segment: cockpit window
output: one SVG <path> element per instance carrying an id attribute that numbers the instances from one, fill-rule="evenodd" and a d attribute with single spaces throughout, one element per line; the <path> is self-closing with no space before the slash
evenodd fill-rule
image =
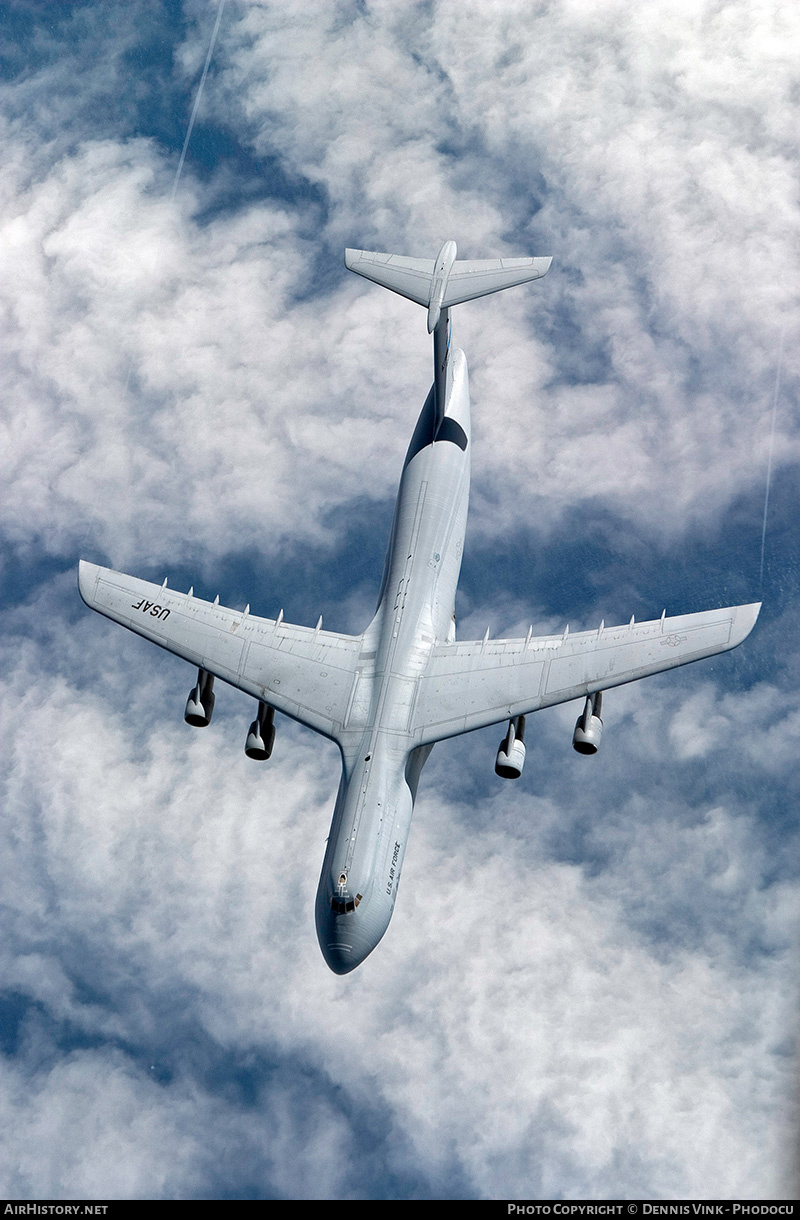
<path id="1" fill-rule="evenodd" d="M 350 913 L 358 906 L 362 899 L 362 895 L 357 893 L 355 900 L 345 895 L 339 897 L 333 896 L 331 903 L 331 909 L 338 914 Z"/>

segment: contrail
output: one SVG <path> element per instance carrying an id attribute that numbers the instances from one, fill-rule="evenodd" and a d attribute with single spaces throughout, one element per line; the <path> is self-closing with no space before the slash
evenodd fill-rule
<path id="1" fill-rule="evenodd" d="M 205 82 L 218 33 L 225 0 L 220 0 L 204 67 L 192 111 L 173 185 L 170 197 L 170 203 L 174 202 L 175 195 L 199 106 Z"/>
<path id="2" fill-rule="evenodd" d="M 773 457 L 777 411 L 781 383 L 782 361 L 785 327 L 781 331 L 772 410 L 770 443 L 769 450 L 767 477 L 765 495 L 762 531 L 761 544 L 759 586 L 760 593 L 763 588 L 763 577 L 765 553 L 765 543 Z"/>
<path id="3" fill-rule="evenodd" d="M 173 183 L 169 203 L 173 203 L 200 102 L 209 67 L 218 33 L 225 0 L 220 0 L 205 63 L 190 118 L 179 162 Z M 122 394 L 123 401 L 127 395 L 129 383 L 134 363 L 134 357 L 131 355 L 129 362 Z"/>

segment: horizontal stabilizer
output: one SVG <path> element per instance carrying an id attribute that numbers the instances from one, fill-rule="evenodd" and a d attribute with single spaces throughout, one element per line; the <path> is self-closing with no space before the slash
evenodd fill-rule
<path id="1" fill-rule="evenodd" d="M 455 262 L 449 277 L 442 303 L 442 307 L 448 307 L 543 277 L 549 269 L 552 261 L 552 257 L 529 257 L 485 260 L 460 260 Z"/>
<path id="2" fill-rule="evenodd" d="M 433 259 L 419 259 L 389 254 L 349 249 L 345 249 L 345 264 L 347 268 L 423 306 L 428 307 L 435 264 Z"/>
<path id="3" fill-rule="evenodd" d="M 456 245 L 451 241 L 444 244 L 436 260 L 414 258 L 392 254 L 350 249 L 345 250 L 345 264 L 347 268 L 429 309 L 429 330 L 433 329 L 438 319 L 440 310 L 542 277 L 547 273 L 552 261 L 551 257 L 505 258 L 477 260 L 455 260 Z"/>

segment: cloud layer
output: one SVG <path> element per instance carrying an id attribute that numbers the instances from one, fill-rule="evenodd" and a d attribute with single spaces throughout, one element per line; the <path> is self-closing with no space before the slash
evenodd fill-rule
<path id="1" fill-rule="evenodd" d="M 797 731 L 797 351 L 796 14 L 776 4 L 624 6 L 228 4 L 175 201 L 168 200 L 217 7 L 141 2 L 115 22 L 93 2 L 45 20 L 22 4 L 8 10 L 0 271 L 6 732 L 4 792 L 2 1190 L 13 1197 L 758 1197 L 790 1191 L 796 1125 Z M 573 706 L 532 718 L 527 773 L 517 786 L 494 780 L 495 730 L 437 747 L 424 774 L 396 917 L 379 950 L 351 977 L 330 975 L 315 944 L 313 897 L 337 781 L 336 750 L 284 721 L 271 765 L 258 769 L 241 752 L 249 714 L 241 696 L 222 691 L 213 728 L 195 736 L 180 720 L 192 674 L 80 608 L 72 582 L 78 554 L 146 575 L 169 574 L 232 603 L 359 631 L 370 614 L 394 483 L 431 368 L 421 310 L 343 272 L 345 244 L 430 256 L 451 236 L 463 255 L 553 254 L 544 282 L 464 307 L 454 321 L 472 369 L 475 489 L 458 629 L 468 635 L 660 612 L 662 593 L 692 608 L 755 598 L 768 455 L 773 467 L 763 620 L 739 654 L 609 695 L 603 754 L 587 761 L 570 752 Z"/>

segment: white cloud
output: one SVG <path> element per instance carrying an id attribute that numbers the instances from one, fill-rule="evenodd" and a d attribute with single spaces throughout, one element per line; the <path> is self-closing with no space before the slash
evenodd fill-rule
<path id="1" fill-rule="evenodd" d="M 165 1107 L 157 1086 L 135 1075 L 119 1053 L 75 1052 L 48 1068 L 27 1077 L 8 1065 L 4 1069 L 2 1121 L 6 1168 L 3 1187 L 10 1197 L 87 1198 L 173 1197 L 180 1194 L 183 1177 L 197 1154 L 195 1142 L 178 1130 L 193 1109 L 191 1097 L 170 1097 Z"/>
<path id="2" fill-rule="evenodd" d="M 728 9 L 676 37 L 672 9 L 650 5 L 644 15 L 563 5 L 542 15 L 477 6 L 468 20 L 443 7 L 422 31 L 394 7 L 311 11 L 283 5 L 230 10 L 204 109 L 326 193 L 325 254 L 307 236 L 308 206 L 258 202 L 199 224 L 192 210 L 215 195 L 185 174 L 175 209 L 168 205 L 169 168 L 151 140 L 91 139 L 43 155 L 34 181 L 21 178 L 22 148 L 35 139 L 37 116 L 10 125 L 4 172 L 11 204 L 3 232 L 7 488 L 5 531 L 21 542 L 37 536 L 52 550 L 69 550 L 86 530 L 117 563 L 144 552 L 165 557 L 191 541 L 195 553 L 260 545 L 318 530 L 325 510 L 360 491 L 377 498 L 392 493 L 406 436 L 431 374 L 420 310 L 354 280 L 300 302 L 293 295 L 313 284 L 314 267 L 349 241 L 421 251 L 454 232 L 466 253 L 491 253 L 531 241 L 557 256 L 543 284 L 460 310 L 455 323 L 472 365 L 477 425 L 476 472 L 497 494 L 497 510 L 481 526 L 526 519 L 532 485 L 546 501 L 542 523 L 588 495 L 656 531 L 679 532 L 693 516 L 711 514 L 764 478 L 769 440 L 768 418 L 780 333 L 784 329 L 784 402 L 793 391 L 796 200 L 786 115 L 792 115 L 789 14 L 737 12 L 745 33 L 730 34 Z M 797 445 L 780 410 L 775 463 L 797 460 Z M 527 191 L 526 172 L 544 206 L 505 229 Z M 300 469 L 305 493 L 287 520 Z M 577 358 L 585 382 L 573 384 Z"/>
<path id="3" fill-rule="evenodd" d="M 356 362 L 365 368 L 365 384 L 355 395 L 347 365 L 370 315 L 367 306 L 353 297 L 331 303 L 331 325 L 321 329 L 315 304 L 292 304 L 290 293 L 310 274 L 295 220 L 277 205 L 259 205 L 200 229 L 189 219 L 180 227 L 162 195 L 151 190 L 163 173 L 150 143 L 89 145 L 20 203 L 27 215 L 10 221 L 4 271 L 9 319 L 5 384 L 6 533 L 19 544 L 35 538 L 52 551 L 71 551 L 87 530 L 120 563 L 135 553 L 157 560 L 182 548 L 188 538 L 194 551 L 265 547 L 318 530 L 321 515 L 356 492 L 383 496 L 396 477 L 414 410 L 396 410 L 404 386 L 385 364 L 369 369 L 363 346 Z M 389 417 L 389 431 L 363 426 L 376 411 Z M 394 368 L 400 365 L 401 345 L 397 336 Z"/>
<path id="4" fill-rule="evenodd" d="M 75 1054 L 34 1077 L 35 1090 L 15 1097 L 21 1115 L 12 1144 L 24 1161 L 47 1089 L 54 1161 L 36 1180 L 51 1194 L 190 1193 L 204 1182 L 203 1159 L 236 1138 L 246 1162 L 264 1142 L 261 1178 L 289 1196 L 374 1191 L 374 1165 L 358 1170 L 359 1115 L 386 1113 L 396 1134 L 381 1147 L 381 1172 L 425 1182 L 432 1191 L 458 1173 L 462 1189 L 480 1196 L 533 1193 L 767 1196 L 782 1189 L 782 1119 L 789 1111 L 791 1075 L 783 1049 L 793 1005 L 788 937 L 798 899 L 796 884 L 766 882 L 755 805 L 728 808 L 725 787 L 711 777 L 720 804 L 679 808 L 680 765 L 669 751 L 672 791 L 653 793 L 652 747 L 624 733 L 625 693 L 636 717 L 650 708 L 653 689 L 616 692 L 613 754 L 592 795 L 604 865 L 599 871 L 559 859 L 554 828 L 573 838 L 583 812 L 571 806 L 570 787 L 588 774 L 585 760 L 567 760 L 571 708 L 531 721 L 532 766 L 543 788 L 496 786 L 480 814 L 450 796 L 457 758 L 450 745 L 440 747 L 423 782 L 397 913 L 386 939 L 361 970 L 343 980 L 327 973 L 313 933 L 313 894 L 336 783 L 336 752 L 283 722 L 273 764 L 255 768 L 240 751 L 247 714 L 242 696 L 221 694 L 216 726 L 196 736 L 180 722 L 182 690 L 169 693 L 170 719 L 162 711 L 173 673 L 136 683 L 122 708 L 106 703 L 96 686 L 81 690 L 38 669 L 6 693 L 11 767 L 4 825 L 15 933 L 5 943 L 4 977 L 56 1021 L 122 1048 L 159 1042 L 174 1079 L 157 1089 L 123 1049 Z M 219 1100 L 181 1041 L 192 1022 L 201 1037 L 244 1066 L 259 1059 L 282 1064 L 285 1082 L 264 1087 L 248 1110 Z M 491 772 L 493 745 L 484 734 L 467 743 L 470 773 Z M 697 703 L 674 679 L 666 699 L 679 717 Z M 303 1072 L 324 1073 L 308 1101 L 297 1107 Z M 107 1151 L 114 1142 L 133 1152 L 121 1177 Z M 76 1093 L 83 1098 L 68 1139 L 60 1122 Z M 85 1125 L 100 1107 L 103 1137 L 87 1137 Z M 695 931 L 685 937 L 676 915 L 683 907 Z M 88 999 L 74 984 L 80 977 L 100 994 Z M 609 822 L 608 784 L 620 801 Z"/>
<path id="5" fill-rule="evenodd" d="M 797 701 L 782 675 L 744 691 L 683 675 L 609 696 L 603 755 L 587 763 L 569 751 L 574 706 L 531 720 L 528 775 L 518 787 L 494 787 L 491 733 L 438 748 L 425 774 L 395 922 L 374 956 L 346 980 L 328 974 L 313 936 L 313 895 L 338 773 L 335 749 L 284 723 L 266 771 L 243 758 L 247 703 L 222 691 L 214 727 L 195 737 L 180 721 L 189 672 L 68 607 L 65 576 L 7 613 L 4 978 L 26 1012 L 2 1090 L 7 1194 L 178 1196 L 243 1188 L 318 1198 L 376 1194 L 767 1195 L 785 1190 L 784 1143 L 791 1106 L 797 883 L 779 831 L 794 800 Z M 554 253 L 544 284 L 463 308 L 455 322 L 473 371 L 478 534 L 548 529 L 582 497 L 623 516 L 645 541 L 712 517 L 763 480 L 779 334 L 786 351 L 775 465 L 799 455 L 788 404 L 796 388 L 795 12 L 769 5 L 602 7 L 572 1 L 534 13 L 527 5 L 228 6 L 202 113 L 277 164 L 296 190 L 221 206 L 223 172 L 201 181 L 188 163 L 174 209 L 167 204 L 174 167 L 152 136 L 91 125 L 63 70 L 45 69 L 7 85 L 1 282 L 4 493 L 0 521 L 10 548 L 32 562 L 98 548 L 121 566 L 164 562 L 211 572 L 230 550 L 303 559 L 308 542 L 340 545 L 345 510 L 390 495 L 431 366 L 421 310 L 354 279 L 314 279 L 345 243 L 423 253 L 454 233 L 464 254 Z M 491 598 L 494 630 L 550 615 L 501 582 Z M 124 30 L 105 60 L 83 63 L 93 99 L 109 90 L 132 35 Z M 201 7 L 176 61 L 188 84 L 204 58 L 209 10 Z M 472 600 L 465 626 L 482 635 L 486 608 Z"/>
<path id="6" fill-rule="evenodd" d="M 735 6 L 676 24 L 673 6 L 651 5 L 641 12 L 561 4 L 542 13 L 475 3 L 466 10 L 443 6 L 415 23 L 380 5 L 348 22 L 315 13 L 300 25 L 282 7 L 253 9 L 229 34 L 226 105 L 240 106 L 258 148 L 277 152 L 293 169 L 325 184 L 330 200 L 329 239 L 421 251 L 453 232 L 470 254 L 504 249 L 509 207 L 521 241 L 526 230 L 556 256 L 550 278 L 532 290 L 458 312 L 473 365 L 481 371 L 479 411 L 490 429 L 486 446 L 505 515 L 518 512 L 533 473 L 539 490 L 564 506 L 590 488 L 654 528 L 676 529 L 690 512 L 708 512 L 765 475 L 768 430 L 765 422 L 783 325 L 796 330 L 796 212 L 792 37 L 794 15 L 770 6 Z M 576 343 L 602 350 L 604 369 L 579 388 L 552 382 Z M 517 217 L 520 199 L 542 178 L 543 212 Z M 781 425 L 776 451 L 781 461 L 797 458 L 796 442 Z M 784 384 L 795 384 L 797 371 L 787 355 Z M 323 89 L 329 100 L 324 108 L 306 102 Z M 442 155 L 442 143 L 456 144 L 462 156 Z M 368 289 L 377 315 L 384 307 L 373 289 Z M 460 172 L 465 156 L 476 172 Z"/>

